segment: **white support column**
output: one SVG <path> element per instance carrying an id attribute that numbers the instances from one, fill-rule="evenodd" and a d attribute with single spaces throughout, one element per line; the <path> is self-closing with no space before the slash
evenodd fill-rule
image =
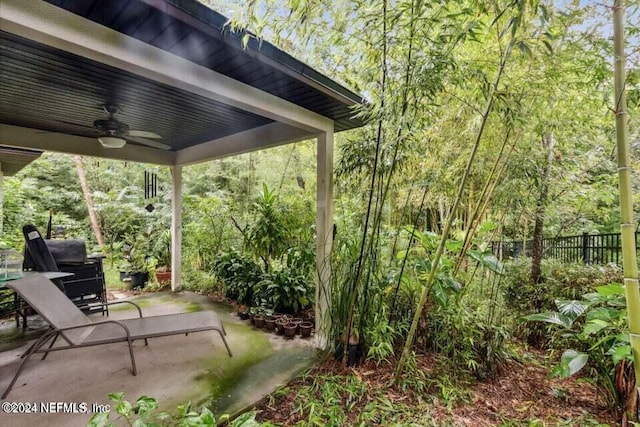
<path id="1" fill-rule="evenodd" d="M 3 180 L 2 163 L 0 163 L 0 235 L 2 235 L 3 231 Z"/>
<path id="2" fill-rule="evenodd" d="M 317 137 L 317 221 L 316 225 L 317 237 L 317 250 L 316 257 L 317 273 L 315 298 L 316 332 L 316 343 L 319 348 L 328 349 L 331 344 L 329 340 L 331 325 L 331 273 L 330 256 L 333 239 L 333 131 L 329 131 Z"/>
<path id="3" fill-rule="evenodd" d="M 182 166 L 174 166 L 171 168 L 172 180 L 172 213 L 171 236 L 172 241 L 171 262 L 171 269 L 172 273 L 171 280 L 171 287 L 172 291 L 177 291 L 181 289 L 181 271 L 182 249 Z"/>

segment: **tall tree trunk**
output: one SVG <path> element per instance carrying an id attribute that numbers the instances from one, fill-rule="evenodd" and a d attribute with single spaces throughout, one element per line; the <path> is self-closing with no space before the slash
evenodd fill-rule
<path id="1" fill-rule="evenodd" d="M 532 246 L 532 264 L 530 277 L 531 283 L 540 283 L 541 279 L 541 264 L 543 253 L 543 237 L 544 219 L 546 208 L 548 201 L 549 187 L 554 157 L 553 151 L 555 143 L 555 139 L 552 133 L 550 132 L 543 137 L 543 143 L 547 156 L 545 168 L 542 175 L 540 193 L 538 198 L 535 216 L 534 230 Z"/>
<path id="2" fill-rule="evenodd" d="M 92 198 L 87 182 L 86 175 L 83 164 L 81 155 L 76 155 L 74 158 L 81 187 L 87 207 L 92 228 L 98 244 L 102 246 L 104 243 L 103 235 L 96 216 Z"/>
<path id="3" fill-rule="evenodd" d="M 614 50 L 615 112 L 619 189 L 620 193 L 621 227 L 623 259 L 624 281 L 628 315 L 630 342 L 633 354 L 636 385 L 640 376 L 640 293 L 638 281 L 638 270 L 636 257 L 635 236 L 635 227 L 633 215 L 633 202 L 632 181 L 630 169 L 630 152 L 627 137 L 627 118 L 625 88 L 624 20 L 624 0 L 615 0 L 613 10 Z"/>

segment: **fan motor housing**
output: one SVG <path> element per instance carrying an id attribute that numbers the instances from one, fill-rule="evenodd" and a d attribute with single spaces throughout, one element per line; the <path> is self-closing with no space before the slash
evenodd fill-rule
<path id="1" fill-rule="evenodd" d="M 124 123 L 120 122 L 113 118 L 107 119 L 102 119 L 94 121 L 94 126 L 100 130 L 111 133 L 121 134 L 125 134 L 129 131 L 129 126 Z"/>

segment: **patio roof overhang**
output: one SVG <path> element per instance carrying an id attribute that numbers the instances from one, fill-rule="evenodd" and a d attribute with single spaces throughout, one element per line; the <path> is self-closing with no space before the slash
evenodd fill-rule
<path id="1" fill-rule="evenodd" d="M 0 173 L 4 176 L 10 176 L 14 175 L 39 157 L 43 153 L 40 151 L 0 146 Z"/>
<path id="2" fill-rule="evenodd" d="M 361 97 L 268 43 L 251 38 L 245 49 L 242 44 L 244 33 L 233 33 L 225 26 L 226 18 L 194 0 L 84 0 L 0 1 L 0 145 L 25 149 L 50 151 L 167 165 L 172 167 L 172 289 L 179 289 L 181 276 L 181 166 L 313 138 L 317 138 L 317 240 L 316 335 L 319 347 L 326 347 L 329 328 L 330 274 L 329 254 L 331 250 L 333 225 L 332 210 L 333 133 L 363 126 L 352 108 L 362 101 Z M 106 118 L 103 104 L 118 105 L 119 111 L 116 118 L 133 129 L 149 131 L 161 135 L 164 148 L 130 140 L 120 149 L 105 148 L 97 141 L 102 132 L 93 127 L 94 120 Z"/>
<path id="3" fill-rule="evenodd" d="M 241 33 L 232 33 L 225 25 L 227 19 L 194 0 L 89 0 L 81 1 L 50 0 L 46 1 L 12 2 L 3 1 L 0 10 L 0 71 L 3 81 L 0 87 L 0 144 L 29 148 L 171 165 L 184 165 L 310 138 L 327 131 L 339 131 L 361 126 L 362 122 L 354 117 L 353 108 L 362 98 L 266 42 L 253 39 L 243 49 Z M 167 150 L 129 143 L 123 149 L 106 149 L 96 141 L 101 132 L 93 127 L 93 121 L 106 117 L 103 104 L 115 104 L 121 108 L 116 118 L 133 128 L 155 132 L 163 137 L 161 142 L 171 147 Z"/>

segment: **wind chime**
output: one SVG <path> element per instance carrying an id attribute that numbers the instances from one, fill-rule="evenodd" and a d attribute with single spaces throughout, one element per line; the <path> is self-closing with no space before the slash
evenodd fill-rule
<path id="1" fill-rule="evenodd" d="M 144 170 L 144 196 L 145 200 L 154 199 L 157 195 L 157 173 Z M 152 212 L 156 209 L 152 203 L 148 203 L 145 208 L 148 212 Z"/>

